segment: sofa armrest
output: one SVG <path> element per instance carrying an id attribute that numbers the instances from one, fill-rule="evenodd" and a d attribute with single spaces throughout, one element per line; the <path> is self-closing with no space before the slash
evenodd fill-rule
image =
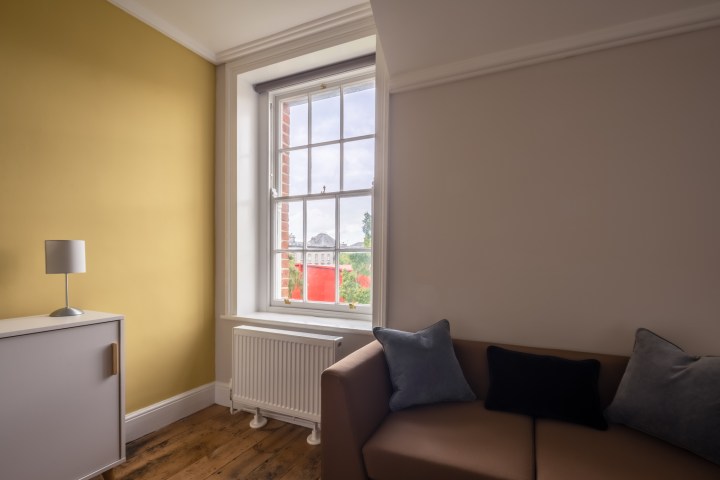
<path id="1" fill-rule="evenodd" d="M 389 412 L 389 399 L 392 391 L 382 345 L 374 341 L 352 353 L 324 371 L 321 378 L 322 472 L 322 480 L 358 480 L 367 478 L 362 453 L 362 447 Z"/>

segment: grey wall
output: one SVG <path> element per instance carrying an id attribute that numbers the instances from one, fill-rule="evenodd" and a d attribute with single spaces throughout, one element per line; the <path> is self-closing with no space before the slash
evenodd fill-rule
<path id="1" fill-rule="evenodd" d="M 392 95 L 389 159 L 388 327 L 415 330 L 444 317 L 451 321 L 453 336 L 611 353 L 630 353 L 635 328 L 644 325 L 694 353 L 720 353 L 720 49 L 720 29 L 714 28 L 419 90 Z"/>

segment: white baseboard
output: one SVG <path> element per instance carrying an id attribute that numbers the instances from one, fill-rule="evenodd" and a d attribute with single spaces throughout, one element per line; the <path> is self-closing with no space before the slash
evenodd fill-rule
<path id="1" fill-rule="evenodd" d="M 209 383 L 131 413 L 125 415 L 125 429 L 126 443 L 134 440 L 214 404 L 216 395 L 216 383 Z"/>
<path id="2" fill-rule="evenodd" d="M 231 404 L 230 399 L 230 390 L 229 383 L 222 382 L 216 381 L 214 385 L 214 401 L 215 403 L 223 406 L 230 407 Z"/>

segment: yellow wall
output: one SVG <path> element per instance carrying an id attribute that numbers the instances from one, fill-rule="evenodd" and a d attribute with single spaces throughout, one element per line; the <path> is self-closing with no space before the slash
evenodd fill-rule
<path id="1" fill-rule="evenodd" d="M 214 66 L 110 4 L 100 0 L 1 1 L 0 7 L 0 318 L 46 313 L 64 305 L 63 276 L 44 274 L 44 239 L 86 239 L 87 273 L 70 275 L 71 306 L 126 314 L 126 405 L 129 412 L 214 380 L 213 309 L 213 210 Z"/>

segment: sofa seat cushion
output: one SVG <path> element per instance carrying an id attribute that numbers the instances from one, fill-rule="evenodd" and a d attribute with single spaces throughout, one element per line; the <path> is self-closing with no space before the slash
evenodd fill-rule
<path id="1" fill-rule="evenodd" d="M 683 479 L 704 480 L 720 480 L 720 467 L 690 452 L 638 431 L 621 425 L 611 425 L 607 431 L 600 431 L 578 425 L 543 419 L 536 422 L 536 458 L 537 480 L 634 480 L 648 478 L 655 480 L 672 480 Z"/>
<path id="2" fill-rule="evenodd" d="M 362 448 L 368 477 L 377 480 L 399 480 L 404 479 L 425 480 L 451 479 L 456 480 L 472 479 L 495 480 L 531 480 L 534 475 L 533 448 L 533 426 L 531 417 L 503 412 L 486 410 L 482 402 L 448 403 L 416 407 L 389 414 L 379 428 Z"/>

